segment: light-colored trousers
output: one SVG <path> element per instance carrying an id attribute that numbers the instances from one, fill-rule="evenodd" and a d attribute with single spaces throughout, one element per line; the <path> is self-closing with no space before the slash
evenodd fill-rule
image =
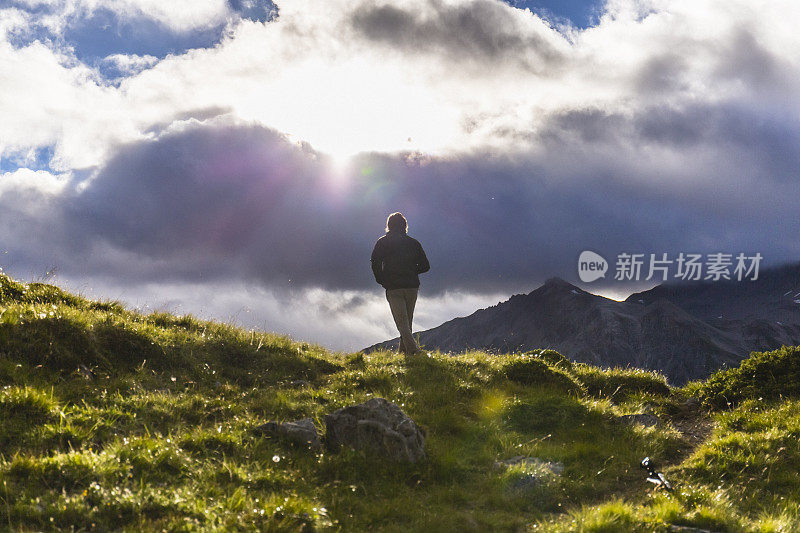
<path id="1" fill-rule="evenodd" d="M 417 299 L 418 289 L 412 288 L 407 289 L 386 289 L 386 298 L 389 304 L 395 324 L 400 334 L 399 350 L 403 353 L 410 354 L 417 352 L 419 348 L 412 334 L 412 323 L 415 304 Z"/>

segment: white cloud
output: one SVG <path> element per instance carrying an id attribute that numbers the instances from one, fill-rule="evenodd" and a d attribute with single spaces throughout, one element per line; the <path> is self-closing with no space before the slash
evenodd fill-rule
<path id="1" fill-rule="evenodd" d="M 0 105 L 0 155 L 27 152 L 30 148 L 55 145 L 54 167 L 60 170 L 92 166 L 101 161 L 111 146 L 117 142 L 134 139 L 142 135 L 134 113 L 124 108 L 123 96 L 118 90 L 98 84 L 94 71 L 37 41 L 23 48 L 15 48 L 7 42 L 0 42 Z"/>
<path id="2" fill-rule="evenodd" d="M 16 9 L 7 8 L 5 9 L 0 9 L 0 35 L 2 39 L 6 39 L 9 33 L 22 27 L 26 24 L 26 18 L 24 13 L 20 10 Z"/>
<path id="3" fill-rule="evenodd" d="M 190 31 L 198 28 L 210 26 L 224 22 L 231 15 L 227 0 L 83 0 L 83 3 L 93 9 L 103 7 L 119 13 L 128 18 L 134 18 L 141 17 L 154 19 L 177 31 Z"/>
<path id="4" fill-rule="evenodd" d="M 165 311 L 180 315 L 191 314 L 202 319 L 214 319 L 244 327 L 290 335 L 298 340 L 322 344 L 334 350 L 355 351 L 396 336 L 397 332 L 381 288 L 377 286 L 375 291 L 328 291 L 320 289 L 311 289 L 287 293 L 241 282 L 219 283 L 190 283 L 172 282 L 129 284 L 110 279 L 90 279 L 72 280 L 58 278 L 56 283 L 93 299 L 117 300 L 143 312 Z M 417 305 L 414 323 L 415 331 L 434 327 L 455 316 L 471 314 L 478 308 L 493 305 L 504 299 L 499 295 L 446 294 L 435 298 L 426 298 L 423 291 Z"/>
<path id="5" fill-rule="evenodd" d="M 800 43 L 787 14 L 798 11 L 794 1 L 778 0 L 756 10 L 750 2 L 711 0 L 674 2 L 614 0 L 598 26 L 564 36 L 544 24 L 536 15 L 487 0 L 474 2 L 417 0 L 394 4 L 407 19 L 397 30 L 397 43 L 369 28 L 385 29 L 387 16 L 373 14 L 375 3 L 338 0 L 291 0 L 280 3 L 281 18 L 267 24 L 241 20 L 219 46 L 168 57 L 154 65 L 152 58 L 115 55 L 112 61 L 143 71 L 126 79 L 118 88 L 102 86 L 92 70 L 37 42 L 18 50 L 5 43 L 0 50 L 0 67 L 15 74 L 0 80 L 1 93 L 19 95 L 0 104 L 0 111 L 6 119 L 0 129 L 0 146 L 18 149 L 55 142 L 60 167 L 82 167 L 101 163 L 117 143 L 142 138 L 153 124 L 213 107 L 233 110 L 239 118 L 276 128 L 325 151 L 342 154 L 366 150 L 417 150 L 443 154 L 490 146 L 497 150 L 539 150 L 535 135 L 554 113 L 591 107 L 630 115 L 652 104 L 675 105 L 737 101 L 778 108 L 797 117 Z M 131 2 L 113 3 L 122 11 L 135 9 L 177 17 L 188 11 L 210 21 L 221 8 L 215 1 L 186 9 L 183 3 Z M 441 22 L 473 12 L 480 7 L 487 13 L 485 19 L 473 18 L 456 32 Z M 402 35 L 426 30 L 432 41 L 403 41 Z M 464 41 L 480 43 L 464 48 Z"/>
<path id="6" fill-rule="evenodd" d="M 7 172 L 0 174 L 0 199 L 5 194 L 10 192 L 29 191 L 37 192 L 46 195 L 54 196 L 62 193 L 69 183 L 72 175 L 55 175 L 49 172 L 41 170 L 35 171 L 25 168 L 21 168 L 11 172 Z"/>
<path id="7" fill-rule="evenodd" d="M 102 62 L 105 66 L 114 67 L 123 76 L 129 76 L 137 74 L 142 71 L 153 66 L 158 62 L 158 58 L 150 55 L 124 54 L 112 54 L 104 58 Z"/>
<path id="8" fill-rule="evenodd" d="M 138 19 L 152 19 L 175 31 L 185 32 L 224 23 L 232 14 L 228 2 L 223 0 L 57 0 L 21 0 L 19 3 L 30 8 L 40 8 L 45 7 L 49 8 L 48 16 L 64 21 L 71 17 L 82 17 L 89 16 L 98 9 L 105 9 L 115 13 L 124 19 L 134 21 Z"/>

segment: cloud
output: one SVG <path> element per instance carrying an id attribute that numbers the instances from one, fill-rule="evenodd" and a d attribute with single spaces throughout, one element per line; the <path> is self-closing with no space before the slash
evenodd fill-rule
<path id="1" fill-rule="evenodd" d="M 103 58 L 102 62 L 104 67 L 108 69 L 113 69 L 118 77 L 125 77 L 134 75 L 153 66 L 158 62 L 158 58 L 150 55 L 124 54 L 113 54 Z"/>
<path id="2" fill-rule="evenodd" d="M 541 150 L 537 137 L 557 117 L 576 110 L 597 109 L 608 115 L 626 115 L 660 107 L 737 105 L 755 111 L 796 113 L 799 70 L 795 54 L 800 48 L 777 4 L 791 11 L 792 2 L 778 2 L 756 12 L 747 2 L 612 2 L 597 27 L 554 30 L 533 13 L 488 0 L 413 0 L 397 3 L 291 0 L 281 3 L 281 16 L 266 24 L 237 18 L 219 41 L 208 47 L 171 55 L 121 80 L 113 73 L 118 87 L 106 86 L 101 72 L 76 62 L 67 50 L 39 44 L 6 49 L 12 71 L 20 73 L 19 85 L 38 89 L 3 112 L 12 119 L 38 116 L 46 101 L 49 112 L 35 129 L 39 136 L 17 134 L 20 150 L 38 145 L 47 131 L 63 168 L 101 165 L 118 143 L 141 139 L 154 123 L 198 109 L 225 108 L 241 119 L 265 125 L 312 144 L 316 149 L 342 156 L 363 151 L 418 151 L 441 155 L 491 148 L 502 152 Z M 39 90 L 42 78 L 55 81 L 55 91 Z M 18 85 L 6 81 L 3 90 L 13 94 Z M 142 53 L 125 53 L 133 63 Z"/>
<path id="3" fill-rule="evenodd" d="M 36 171 L 25 168 L 20 168 L 12 172 L 6 172 L 0 175 L 0 198 L 5 194 L 13 195 L 27 191 L 37 192 L 44 196 L 50 196 L 62 194 L 70 180 L 70 176 L 62 176 L 54 175 L 49 172 L 41 170 Z"/>
<path id="4" fill-rule="evenodd" d="M 440 55 L 459 63 L 475 62 L 483 67 L 490 65 L 495 69 L 500 62 L 538 73 L 544 73 L 564 64 L 569 48 L 566 40 L 543 21 L 529 12 L 513 8 L 503 3 L 478 0 L 453 4 L 438 0 L 426 2 L 411 2 L 400 6 L 388 3 L 362 2 L 349 16 L 350 22 L 357 33 L 372 42 L 414 54 L 422 52 Z"/>
<path id="5" fill-rule="evenodd" d="M 99 11 L 103 10 L 114 13 L 124 19 L 135 21 L 143 19 L 151 19 L 175 31 L 185 32 L 217 25 L 224 22 L 233 12 L 231 4 L 225 0 L 173 0 L 166 2 L 155 0 L 11 0 L 10 7 L 49 17 L 49 24 L 54 28 L 57 21 L 60 28 L 79 18 L 89 18 Z"/>
<path id="6" fill-rule="evenodd" d="M 157 311 L 193 315 L 203 319 L 222 320 L 245 328 L 281 332 L 301 341 L 321 343 L 332 349 L 354 351 L 395 336 L 396 330 L 383 294 L 377 291 L 364 292 L 311 290 L 295 291 L 290 295 L 234 280 L 212 284 L 201 282 L 157 282 L 133 283 L 112 278 L 70 279 L 58 271 L 55 278 L 59 285 L 90 298 L 111 299 L 125 302 L 131 307 L 146 313 Z M 492 305 L 503 299 L 501 295 L 474 296 L 448 293 L 432 299 L 422 291 L 415 314 L 415 323 L 419 329 L 434 327 L 464 310 Z"/>
<path id="7" fill-rule="evenodd" d="M 159 20 L 175 16 L 174 29 L 217 22 L 216 8 L 225 11 L 226 30 L 205 47 L 150 57 L 132 52 L 103 54 L 116 71 L 114 84 L 97 65 L 84 63 L 67 42 L 16 38 L 33 24 L 31 11 L 10 7 L 0 17 L 0 70 L 0 94 L 15 95 L 0 102 L 0 154 L 9 172 L 0 175 L 0 221 L 7 229 L 1 247 L 21 271 L 42 272 L 55 263 L 72 279 L 124 279 L 140 289 L 151 279 L 176 291 L 188 287 L 219 287 L 256 287 L 283 303 L 293 294 L 302 304 L 348 318 L 370 337 L 382 327 L 368 317 L 376 308 L 367 257 L 388 213 L 399 209 L 408 215 L 412 233 L 423 242 L 433 265 L 422 286 L 439 306 L 453 290 L 463 297 L 447 312 L 489 296 L 529 290 L 552 274 L 574 278 L 578 253 L 589 248 L 609 258 L 620 252 L 761 252 L 769 263 L 798 259 L 796 203 L 800 170 L 800 36 L 792 25 L 795 2 L 779 0 L 757 7 L 745 0 L 612 0 L 594 28 L 552 28 L 534 14 L 488 0 L 410 0 L 403 2 L 284 0 L 278 17 L 267 23 L 229 14 L 248 5 L 210 3 L 184 21 L 174 4 L 154 13 Z M 277 303 L 260 315 L 293 331 L 312 330 L 313 317 L 298 312 L 285 320 Z M 145 4 L 120 3 L 117 17 L 140 17 Z M 61 31 L 55 10 L 42 22 L 53 32 Z M 91 3 L 97 13 L 110 4 Z"/>
<path id="8" fill-rule="evenodd" d="M 560 153 L 560 158 L 512 157 L 486 153 L 455 158 L 417 157 L 413 154 L 363 154 L 346 169 L 332 165 L 328 157 L 273 130 L 224 118 L 188 122 L 153 139 L 135 142 L 120 148 L 110 161 L 84 182 L 75 181 L 47 212 L 55 227 L 49 233 L 59 244 L 67 273 L 77 269 L 96 275 L 112 271 L 131 279 L 247 280 L 277 290 L 366 290 L 375 287 L 367 259 L 388 213 L 399 209 L 408 216 L 412 233 L 422 241 L 434 268 L 424 278 L 426 290 L 435 295 L 450 290 L 482 294 L 528 290 L 553 274 L 573 278 L 577 254 L 588 248 L 609 256 L 620 252 L 759 251 L 773 262 L 798 253 L 791 227 L 782 224 L 795 210 L 789 194 L 797 184 L 766 173 L 750 176 L 746 154 L 723 169 L 705 149 L 685 152 L 679 161 L 658 151 L 643 160 L 635 155 L 644 149 L 632 142 L 641 133 L 617 116 L 618 131 L 633 136 L 573 144 L 573 135 L 552 138 L 549 153 Z M 566 133 L 584 124 L 571 116 L 569 128 L 560 123 L 557 129 Z M 711 186 L 686 186 L 701 172 Z M 765 224 L 771 227 L 769 242 L 763 239 Z"/>
<path id="9" fill-rule="evenodd" d="M 4 117 L 0 124 L 0 155 L 7 156 L 26 152 L 41 146 L 54 146 L 52 167 L 62 170 L 92 166 L 101 160 L 109 146 L 123 138 L 137 137 L 126 123 L 128 113 L 119 107 L 122 103 L 118 92 L 98 84 L 93 71 L 84 65 L 74 63 L 66 56 L 37 41 L 22 48 L 15 48 L 7 43 L 0 44 L 0 67 L 4 72 L 13 73 L 0 79 L 0 93 L 13 96 L 0 101 L 0 113 Z"/>

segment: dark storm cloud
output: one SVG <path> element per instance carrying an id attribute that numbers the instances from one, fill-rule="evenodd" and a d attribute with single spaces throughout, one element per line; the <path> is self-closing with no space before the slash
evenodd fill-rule
<path id="1" fill-rule="evenodd" d="M 637 157 L 632 148 L 657 147 L 661 149 L 679 151 L 703 151 L 720 157 L 721 168 L 731 156 L 740 160 L 752 177 L 762 177 L 768 180 L 796 182 L 800 177 L 800 126 L 794 118 L 783 114 L 771 115 L 762 110 L 754 110 L 742 103 L 729 102 L 709 105 L 651 105 L 627 114 L 594 108 L 576 109 L 553 114 L 535 134 L 537 140 L 556 148 L 577 141 L 586 149 L 601 147 L 616 149 L 631 150 L 631 161 L 636 161 Z"/>
<path id="2" fill-rule="evenodd" d="M 25 272 L 34 276 L 41 276 L 58 264 L 65 251 L 59 228 L 63 220 L 62 213 L 63 199 L 30 189 L 0 191 L 0 227 L 4 228 L 0 236 L 0 270 Z"/>
<path id="3" fill-rule="evenodd" d="M 228 127 L 195 127 L 181 133 L 164 136 L 158 141 L 130 145 L 113 158 L 84 192 L 75 197 L 68 207 L 73 233 L 91 240 L 97 238 L 147 259 L 147 265 L 154 265 L 160 275 L 170 275 L 171 269 L 195 277 L 222 277 L 234 274 L 255 276 L 271 283 L 313 284 L 316 279 L 320 284 L 351 285 L 355 283 L 349 258 L 363 252 L 363 246 L 352 239 L 353 224 L 325 198 L 331 191 L 324 178 L 323 169 L 313 152 L 288 142 L 273 131 L 256 127 Z M 330 223 L 341 222 L 341 231 L 333 231 Z"/>
<path id="4" fill-rule="evenodd" d="M 436 0 L 430 0 L 427 4 L 429 12 L 387 4 L 379 5 L 367 2 L 351 14 L 351 26 L 361 35 L 375 43 L 381 43 L 408 52 L 430 51 L 438 53 L 460 62 L 477 62 L 484 64 L 500 61 L 514 61 L 533 72 L 543 72 L 562 62 L 564 54 L 554 43 L 561 38 L 554 32 L 548 31 L 545 26 L 523 27 L 518 12 L 503 3 L 477 0 L 470 3 L 454 5 Z"/>
<path id="5" fill-rule="evenodd" d="M 425 277 L 425 288 L 432 293 L 450 289 L 480 292 L 526 290 L 552 275 L 573 278 L 578 254 L 588 248 L 611 258 L 621 252 L 761 252 L 768 261 L 778 262 L 797 257 L 795 210 L 790 193 L 798 187 L 770 170 L 771 166 L 799 170 L 795 152 L 772 151 L 782 162 L 751 156 L 765 165 L 761 176 L 749 181 L 709 173 L 715 170 L 697 167 L 696 182 L 676 187 L 671 176 L 651 160 L 637 164 L 635 153 L 620 152 L 626 132 L 680 148 L 687 135 L 696 143 L 709 145 L 716 136 L 735 141 L 739 151 L 761 152 L 768 142 L 761 139 L 767 126 L 745 129 L 746 117 L 710 112 L 702 117 L 700 130 L 689 125 L 699 110 L 669 118 L 653 113 L 655 123 L 595 112 L 573 113 L 555 118 L 548 153 L 561 153 L 558 159 L 498 157 L 488 153 L 448 159 L 379 155 L 359 155 L 346 175 L 330 169 L 321 155 L 266 128 L 222 123 L 197 124 L 159 138 L 127 145 L 79 192 L 47 199 L 2 197 L 4 223 L 12 230 L 15 256 L 40 261 L 39 270 L 55 265 L 66 271 L 157 281 L 249 279 L 273 288 L 361 289 L 373 286 L 368 260 L 373 242 L 382 232 L 386 214 L 400 209 L 409 217 L 410 233 L 422 241 L 434 268 Z M 790 135 L 785 125 L 772 124 L 779 132 L 772 140 Z M 598 148 L 614 143 L 614 158 Z M 575 130 L 585 141 L 572 143 Z M 15 204 L 39 208 L 14 209 Z"/>

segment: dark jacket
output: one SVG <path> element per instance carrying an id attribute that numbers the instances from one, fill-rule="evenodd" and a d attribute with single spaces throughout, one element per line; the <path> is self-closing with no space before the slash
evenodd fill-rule
<path id="1" fill-rule="evenodd" d="M 421 245 L 418 241 L 403 232 L 389 231 L 376 242 L 371 257 L 371 264 L 376 281 L 387 289 L 418 288 L 420 284 L 418 274 L 426 272 L 431 268 Z"/>

